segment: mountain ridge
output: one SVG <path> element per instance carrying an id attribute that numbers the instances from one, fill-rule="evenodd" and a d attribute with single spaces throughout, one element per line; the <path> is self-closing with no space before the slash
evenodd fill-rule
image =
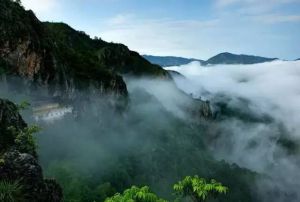
<path id="1" fill-rule="evenodd" d="M 249 55 L 241 54 L 235 54 L 227 52 L 222 52 L 224 53 L 217 54 L 217 55 L 210 58 L 206 61 L 208 65 L 209 64 L 255 64 L 260 63 L 273 61 L 279 59 L 277 58 L 269 58 L 258 56 Z"/>
<path id="2" fill-rule="evenodd" d="M 154 64 L 157 64 L 163 67 L 173 66 L 177 66 L 187 64 L 194 61 L 197 61 L 204 64 L 205 62 L 204 60 L 192 58 L 188 58 L 173 56 L 160 56 L 146 55 L 142 55 L 143 57 Z"/>
<path id="3" fill-rule="evenodd" d="M 270 58 L 258 56 L 242 54 L 235 54 L 227 52 L 223 52 L 212 57 L 205 61 L 205 60 L 190 58 L 179 57 L 167 56 L 159 56 L 147 55 L 143 55 L 143 57 L 147 59 L 152 63 L 160 65 L 164 67 L 173 66 L 178 66 L 188 64 L 191 62 L 200 62 L 200 64 L 204 66 L 208 65 L 227 64 L 254 64 L 273 61 L 279 59 L 277 58 Z"/>
<path id="4" fill-rule="evenodd" d="M 0 73 L 7 75 L 16 75 L 30 81 L 35 85 L 49 86 L 49 92 L 53 95 L 66 95 L 71 98 L 75 89 L 87 89 L 89 85 L 96 87 L 99 94 L 105 94 L 109 93 L 126 97 L 128 93 L 126 84 L 120 74 L 126 74 L 138 76 L 146 76 L 158 78 L 169 78 L 169 73 L 159 66 L 151 64 L 137 53 L 128 49 L 127 46 L 121 44 L 109 43 L 97 38 L 93 39 L 82 31 L 78 31 L 64 23 L 59 23 L 41 22 L 31 10 L 25 10 L 23 6 L 18 2 L 10 0 L 1 0 L 0 11 Z"/>

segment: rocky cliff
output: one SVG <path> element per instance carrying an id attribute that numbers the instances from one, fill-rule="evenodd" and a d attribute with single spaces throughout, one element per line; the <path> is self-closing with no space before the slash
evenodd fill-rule
<path id="1" fill-rule="evenodd" d="M 62 201 L 62 191 L 59 185 L 54 180 L 44 179 L 43 176 L 41 167 L 38 162 L 36 151 L 31 134 L 32 128 L 28 127 L 18 112 L 17 106 L 11 102 L 7 100 L 0 99 L 0 183 L 8 182 L 7 187 L 9 183 L 17 183 L 21 192 L 17 194 L 11 193 L 10 195 L 15 201 L 36 202 L 57 202 Z M 6 201 L 9 194 L 2 190 L 1 196 L 1 200 Z"/>
<path id="2" fill-rule="evenodd" d="M 148 76 L 168 78 L 168 73 L 159 66 L 151 64 L 135 52 L 130 51 L 126 46 L 120 44 L 108 43 L 100 39 L 92 39 L 83 32 L 77 31 L 63 23 L 43 23 L 38 20 L 32 11 L 25 11 L 23 7 L 18 3 L 11 0 L 0 0 L 0 73 L 13 74 L 28 79 L 36 84 L 48 86 L 50 94 L 57 95 L 62 95 L 72 97 L 75 89 L 86 89 L 91 86 L 95 87 L 99 90 L 98 94 L 111 93 L 116 95 L 127 96 L 127 90 L 126 85 L 122 78 L 119 74 L 131 74 L 137 76 Z"/>
<path id="3" fill-rule="evenodd" d="M 113 95 L 119 98 L 127 98 L 128 94 L 127 87 L 121 75 L 140 77 L 148 77 L 171 80 L 170 74 L 158 65 L 153 65 L 137 53 L 129 50 L 125 45 L 112 43 L 108 43 L 98 38 L 92 39 L 82 31 L 77 31 L 66 24 L 60 23 L 40 22 L 31 10 L 27 11 L 18 3 L 12 0 L 0 0 L 0 79 L 10 80 L 4 77 L 8 75 L 17 75 L 18 78 L 22 78 L 24 82 L 18 85 L 17 89 L 21 86 L 28 90 L 32 90 L 42 87 L 47 89 L 47 96 L 54 97 L 59 97 L 63 100 L 87 99 L 93 95 Z M 81 91 L 88 92 L 84 98 L 78 96 Z M 205 105 L 204 109 L 205 113 L 201 112 L 201 116 L 207 114 L 207 106 Z M 15 80 L 9 82 L 15 84 Z"/>

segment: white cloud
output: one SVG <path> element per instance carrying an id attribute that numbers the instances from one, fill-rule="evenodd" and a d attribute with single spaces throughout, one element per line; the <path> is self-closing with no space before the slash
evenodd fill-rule
<path id="1" fill-rule="evenodd" d="M 295 62 L 287 61 L 276 61 L 274 62 L 264 63 L 252 65 L 221 65 L 204 67 L 197 63 L 176 67 L 167 68 L 181 72 L 189 81 L 179 81 L 183 79 L 175 78 L 175 81 L 178 86 L 189 93 L 205 96 L 207 96 L 213 104 L 216 100 L 225 102 L 229 106 L 236 110 L 244 111 L 247 115 L 243 115 L 247 119 L 244 119 L 239 116 L 229 117 L 216 121 L 211 133 L 208 136 L 212 139 L 207 143 L 216 157 L 249 169 L 265 174 L 269 178 L 266 180 L 257 179 L 256 184 L 256 189 L 259 193 L 258 197 L 264 201 L 282 202 L 283 201 L 298 202 L 300 198 L 299 190 L 300 184 L 299 164 L 300 160 L 299 150 L 300 134 L 300 61 Z M 278 144 L 279 138 L 286 138 L 297 145 L 296 152 L 290 146 L 288 151 Z M 251 117 L 250 114 L 260 117 L 266 114 L 271 117 L 273 121 L 249 121 L 247 117 Z M 270 194 L 275 190 L 278 195 Z"/>
<path id="2" fill-rule="evenodd" d="M 299 124 L 300 104 L 300 62 L 298 61 L 293 62 L 277 61 L 274 62 L 258 64 L 254 65 L 220 65 L 212 67 L 203 67 L 196 63 L 192 63 L 186 66 L 174 67 L 168 68 L 173 70 L 178 71 L 184 75 L 194 83 L 193 90 L 197 84 L 198 88 L 193 94 L 201 95 L 201 92 L 210 92 L 212 96 L 219 93 L 225 94 L 231 96 L 244 98 L 251 101 L 259 112 L 271 115 L 271 116 L 284 123 L 293 134 L 300 140 L 300 128 Z M 184 90 L 188 88 L 180 87 Z M 211 100 L 213 97 L 209 97 Z"/>
<path id="3" fill-rule="evenodd" d="M 51 14 L 52 14 L 53 17 L 53 12 L 57 12 L 58 7 L 59 5 L 59 1 L 57 0 L 22 0 L 22 5 L 27 9 L 33 10 L 37 15 L 37 16 L 43 20 L 46 15 Z"/>
<path id="4" fill-rule="evenodd" d="M 242 14 L 251 15 L 267 13 L 271 12 L 271 13 L 276 9 L 289 4 L 299 5 L 300 1 L 300 0 L 263 0 L 265 1 L 259 0 L 216 0 L 215 3 L 215 7 L 220 11 L 234 8 L 236 12 Z"/>
<path id="5" fill-rule="evenodd" d="M 141 53 L 154 53 L 158 55 L 167 55 L 192 56 L 207 55 L 212 54 L 205 52 L 205 34 L 219 25 L 219 19 L 207 20 L 208 21 L 189 20 L 156 19 L 142 19 L 132 14 L 124 14 L 122 15 L 118 15 L 106 21 L 99 31 L 94 30 L 91 35 L 97 35 L 108 41 L 121 42 L 127 45 L 133 50 L 137 50 Z M 202 48 L 202 52 L 198 52 L 201 46 Z"/>
<path id="6" fill-rule="evenodd" d="M 237 3 L 241 1 L 239 0 L 216 0 L 216 6 L 219 8 L 221 8 L 229 6 Z"/>
<path id="7" fill-rule="evenodd" d="M 263 0 L 265 1 L 257 0 L 216 0 L 215 3 L 217 7 L 222 8 L 230 6 L 237 6 L 235 5 L 244 6 L 264 6 L 268 5 L 268 7 L 272 7 L 281 5 L 285 4 L 294 3 L 300 2 L 299 0 Z"/>
<path id="8" fill-rule="evenodd" d="M 273 14 L 275 15 L 262 15 L 253 17 L 253 19 L 259 22 L 261 22 L 271 24 L 279 23 L 294 22 L 300 22 L 300 15 L 277 15 Z"/>
<path id="9" fill-rule="evenodd" d="M 134 16 L 133 14 L 120 14 L 118 15 L 117 15 L 108 20 L 107 23 L 112 26 L 116 26 L 126 24 L 130 21 L 133 20 Z"/>

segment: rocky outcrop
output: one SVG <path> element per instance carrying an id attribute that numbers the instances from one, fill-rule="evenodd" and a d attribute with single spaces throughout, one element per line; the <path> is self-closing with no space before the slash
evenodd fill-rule
<path id="1" fill-rule="evenodd" d="M 100 39 L 92 39 L 83 32 L 77 31 L 66 24 L 62 23 L 51 23 L 47 22 L 43 23 L 38 20 L 32 11 L 25 11 L 23 7 L 16 2 L 11 0 L 0 0 L 0 70 L 4 67 L 1 63 L 2 60 L 7 64 L 5 72 L 17 75 L 27 79 L 39 85 L 48 86 L 50 95 L 58 96 L 62 95 L 70 97 L 74 97 L 74 92 L 79 89 L 82 90 L 92 86 L 97 88 L 99 95 L 108 93 L 126 97 L 128 93 L 125 82 L 119 74 L 131 74 L 137 76 L 149 76 L 165 78 L 169 78 L 168 72 L 157 65 L 153 65 L 147 61 L 137 53 L 129 50 L 127 47 L 121 44 L 108 43 Z"/>
<path id="2" fill-rule="evenodd" d="M 8 65 L 5 67 L 7 73 L 20 76 L 37 84 L 48 87 L 50 95 L 55 95 L 59 94 L 64 95 L 74 92 L 74 89 L 81 89 L 84 87 L 93 85 L 100 88 L 98 94 L 109 92 L 116 95 L 127 96 L 127 90 L 126 85 L 121 76 L 102 68 L 93 55 L 82 55 L 86 52 L 90 52 L 89 47 L 85 47 L 80 51 L 76 46 L 77 40 L 82 40 L 75 38 L 73 40 L 72 35 L 77 35 L 85 40 L 93 41 L 92 39 L 72 29 L 72 32 L 68 34 L 67 38 L 71 38 L 71 41 L 65 41 L 59 37 L 59 33 L 57 33 L 37 19 L 32 11 L 25 11 L 23 7 L 14 1 L 8 0 L 0 0 L 0 59 L 4 61 Z M 68 95 L 70 97 L 75 95 Z"/>
<path id="3" fill-rule="evenodd" d="M 9 101 L 0 99 L 0 146 L 1 144 L 0 153 L 0 181 L 4 181 L 13 182 L 18 181 L 22 188 L 22 201 L 29 202 L 58 202 L 62 201 L 62 191 L 59 185 L 53 180 L 47 180 L 43 179 L 42 169 L 38 162 L 37 158 L 35 157 L 36 153 L 34 150 L 33 154 L 22 151 L 20 151 L 17 140 L 17 135 L 26 129 L 27 125 L 18 112 L 18 107 Z M 26 142 L 22 143 L 26 145 Z"/>
<path id="4" fill-rule="evenodd" d="M 18 110 L 16 106 L 12 103 L 6 100 L 4 100 L 0 99 L 0 143 L 1 141 L 0 148 L 0 153 L 12 146 L 16 137 L 9 129 L 10 126 L 13 126 L 17 131 L 21 130 L 27 126 L 27 125 L 23 120 L 21 116 L 17 112 Z"/>
<path id="5" fill-rule="evenodd" d="M 120 74 L 128 76 L 143 77 L 149 77 L 172 81 L 170 73 L 157 65 L 153 65 L 137 53 L 128 49 L 125 45 L 112 43 L 108 43 L 100 39 L 91 39 L 88 35 L 83 32 L 77 31 L 66 24 L 60 23 L 40 22 L 36 17 L 32 11 L 25 11 L 23 7 L 16 2 L 11 0 L 0 0 L 0 80 L 4 71 L 6 75 L 16 75 L 21 78 L 21 82 L 6 78 L 7 83 L 13 83 L 14 88 L 19 89 L 25 89 L 39 96 L 42 94 L 50 99 L 54 97 L 58 97 L 62 100 L 67 100 L 73 103 L 84 100 L 88 100 L 92 96 L 112 95 L 119 100 L 125 99 L 121 103 L 127 103 L 128 92 L 126 84 Z M 82 97 L 82 92 L 89 96 Z"/>
<path id="6" fill-rule="evenodd" d="M 206 119 L 210 119 L 214 116 L 213 115 L 211 108 L 210 103 L 209 101 L 202 101 L 201 99 L 200 103 L 199 110 L 200 117 L 205 117 Z"/>
<path id="7" fill-rule="evenodd" d="M 6 61 L 13 66 L 16 67 L 16 73 L 20 75 L 28 78 L 33 81 L 35 75 L 38 74 L 42 65 L 42 56 L 35 52 L 30 50 L 29 46 L 30 46 L 31 42 L 29 40 L 27 41 L 23 41 L 19 43 L 15 49 L 10 49 L 9 45 L 11 44 L 7 43 L 0 49 L 1 57 L 6 58 Z"/>

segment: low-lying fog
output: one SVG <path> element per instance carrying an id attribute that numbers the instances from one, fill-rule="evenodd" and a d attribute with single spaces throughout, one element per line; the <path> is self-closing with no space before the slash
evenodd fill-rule
<path id="1" fill-rule="evenodd" d="M 250 65 L 229 65 L 203 66 L 196 62 L 191 63 L 187 65 L 170 67 L 166 68 L 180 73 L 185 77 L 177 76 L 174 77 L 176 83 L 179 88 L 195 97 L 199 97 L 210 100 L 215 109 L 219 109 L 217 103 L 221 101 L 226 102 L 230 108 L 251 114 L 259 119 L 250 121 L 243 119 L 238 116 L 232 116 L 226 119 L 222 119 L 218 125 L 219 133 L 211 143 L 210 147 L 217 158 L 236 163 L 239 165 L 267 175 L 271 177 L 270 181 L 258 182 L 258 186 L 262 187 L 262 192 L 267 201 L 298 201 L 300 186 L 300 155 L 299 151 L 300 133 L 300 61 L 276 61 L 272 62 Z M 276 193 L 276 189 L 285 190 L 286 196 L 283 196 Z M 284 198 L 290 194 L 290 199 Z M 273 197 L 270 200 L 266 195 Z M 262 117 L 270 117 L 267 120 Z M 272 186 L 273 192 L 269 191 Z M 292 195 L 289 191 L 295 192 Z"/>
<path id="2" fill-rule="evenodd" d="M 300 148 L 300 62 L 273 61 L 275 62 L 252 65 L 221 65 L 204 67 L 197 63 L 167 68 L 180 72 L 183 76 L 173 74 L 176 85 L 181 89 L 194 97 L 209 100 L 215 112 L 215 119 L 198 124 L 189 114 L 187 109 L 195 104 L 193 100 L 177 89 L 173 82 L 157 80 L 126 78 L 129 94 L 128 106 L 121 112 L 116 112 L 110 104 L 111 97 L 99 96 L 92 96 L 87 92 L 77 92 L 81 99 L 72 103 L 50 98 L 41 99 L 26 93 L 26 86 L 17 82 L 8 85 L 6 81 L 0 83 L 0 97 L 10 99 L 15 102 L 26 100 L 33 104 L 33 110 L 22 112 L 27 122 L 40 124 L 42 132 L 37 135 L 40 161 L 47 176 L 57 178 L 65 189 L 65 196 L 70 200 L 78 200 L 79 195 L 74 195 L 74 190 L 81 189 L 77 179 L 88 178 L 90 188 L 109 181 L 119 192 L 134 184 L 141 185 L 149 185 L 159 194 L 170 196 L 171 184 L 186 175 L 196 174 L 208 178 L 215 178 L 230 187 L 229 201 L 249 199 L 253 188 L 256 197 L 262 201 L 295 202 L 300 200 Z M 214 158 L 238 165 L 261 174 L 255 185 L 251 184 L 254 177 L 249 173 L 222 163 L 216 162 Z M 48 91 L 42 88 L 34 95 L 45 95 Z M 61 174 L 61 170 L 67 170 L 70 174 Z M 95 197 L 99 196 L 95 190 Z M 76 115 L 79 109 L 80 115 Z"/>
<path id="3" fill-rule="evenodd" d="M 300 107 L 300 61 L 275 61 L 273 62 L 250 65 L 227 65 L 205 66 L 200 66 L 197 62 L 182 66 L 176 67 L 170 67 L 167 69 L 177 71 L 184 75 L 190 82 L 188 83 L 182 78 L 175 77 L 175 80 L 178 86 L 187 93 L 191 93 L 195 96 L 200 96 L 205 99 L 213 100 L 216 95 L 220 94 L 224 94 L 231 97 L 244 98 L 251 101 L 253 109 L 260 113 L 264 113 L 269 114 L 273 117 L 285 123 L 286 125 L 293 134 L 297 136 L 300 131 L 299 121 Z"/>

